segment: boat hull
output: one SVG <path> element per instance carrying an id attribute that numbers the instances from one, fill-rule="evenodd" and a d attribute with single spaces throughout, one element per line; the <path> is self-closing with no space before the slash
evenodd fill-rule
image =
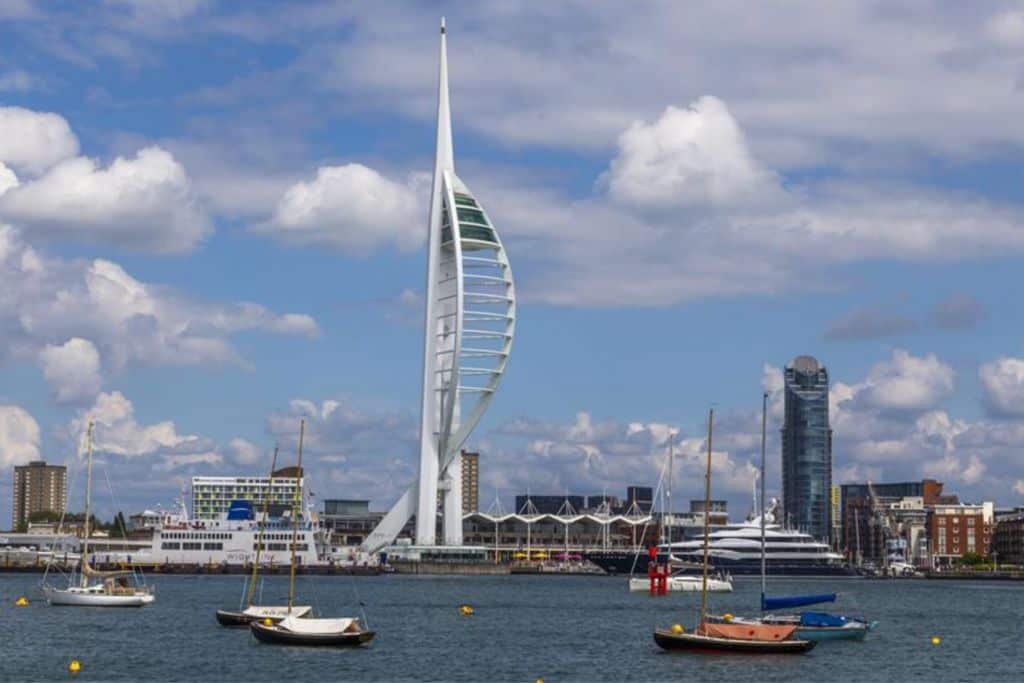
<path id="1" fill-rule="evenodd" d="M 46 599 L 50 605 L 59 606 L 113 607 L 142 607 L 155 601 L 155 597 L 149 593 L 133 595 L 113 595 L 101 593 L 72 591 L 55 589 L 45 591 Z"/>
<path id="2" fill-rule="evenodd" d="M 291 632 L 276 625 L 272 626 L 267 626 L 259 622 L 250 622 L 250 627 L 252 634 L 259 642 L 269 644 L 317 647 L 350 647 L 359 646 L 369 642 L 376 636 L 374 631 L 360 631 L 353 633 L 312 634 Z"/>
<path id="3" fill-rule="evenodd" d="M 274 624 L 278 623 L 288 616 L 289 612 L 287 606 L 252 606 L 244 611 L 226 610 L 217 610 L 216 617 L 219 624 L 226 627 L 246 627 L 251 623 L 257 621 L 262 622 L 269 618 Z M 308 606 L 292 607 L 291 615 L 300 618 L 306 616 L 312 609 Z"/>
<path id="4" fill-rule="evenodd" d="M 768 577 L 785 577 L 790 576 L 832 578 L 851 578 L 860 576 L 855 569 L 846 565 L 815 563 L 803 563 L 770 561 L 768 565 Z M 610 574 L 647 574 L 650 559 L 645 553 L 637 555 L 632 551 L 611 552 L 607 551 L 585 552 L 586 559 Z M 716 571 L 728 572 L 731 576 L 759 576 L 761 571 L 760 560 L 733 560 L 711 556 L 709 560 L 709 566 Z M 659 564 L 668 561 L 668 557 L 662 553 L 658 559 Z"/>
<path id="5" fill-rule="evenodd" d="M 870 625 L 863 625 L 843 627 L 797 627 L 796 636 L 801 639 L 811 640 L 819 642 L 837 640 L 863 640 L 874 624 Z"/>
<path id="6" fill-rule="evenodd" d="M 744 640 L 731 638 L 721 638 L 690 633 L 674 633 L 668 630 L 655 630 L 654 637 L 656 644 L 663 649 L 673 651 L 683 651 L 752 654 L 804 654 L 816 646 L 816 641 L 797 639 L 774 641 Z"/>
<path id="7" fill-rule="evenodd" d="M 670 577 L 667 583 L 667 587 L 670 592 L 702 592 L 702 579 L 694 580 L 690 577 Z M 718 579 L 709 578 L 707 584 L 707 592 L 733 592 L 733 587 L 731 582 Z M 650 578 L 633 577 L 629 581 L 629 591 L 634 592 L 650 592 Z"/>

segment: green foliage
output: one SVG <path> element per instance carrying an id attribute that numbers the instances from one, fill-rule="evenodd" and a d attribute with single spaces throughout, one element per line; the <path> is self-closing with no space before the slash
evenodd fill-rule
<path id="1" fill-rule="evenodd" d="M 959 564 L 970 567 L 977 567 L 984 564 L 986 560 L 984 556 L 976 552 L 971 551 L 964 554 L 959 561 Z"/>

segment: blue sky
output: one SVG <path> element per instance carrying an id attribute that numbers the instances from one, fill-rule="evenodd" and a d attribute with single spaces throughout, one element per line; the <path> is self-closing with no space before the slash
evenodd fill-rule
<path id="1" fill-rule="evenodd" d="M 293 450 L 299 417 L 308 418 L 314 489 L 319 497 L 369 497 L 382 509 L 410 482 L 415 470 L 426 205 L 432 163 L 438 18 L 447 15 L 456 159 L 459 173 L 488 209 L 506 243 L 520 294 L 517 337 L 506 379 L 471 443 L 482 450 L 483 500 L 530 491 L 594 493 L 656 480 L 671 430 L 679 430 L 681 499 L 698 492 L 702 425 L 708 406 L 717 406 L 716 493 L 746 513 L 758 438 L 760 393 L 772 391 L 769 490 L 778 490 L 779 371 L 794 355 L 815 354 L 832 372 L 835 481 L 936 477 L 967 499 L 1019 505 L 1024 494 L 1024 324 L 1017 297 L 1024 245 L 1024 12 L 1015 4 L 717 3 L 712 8 L 653 3 L 624 14 L 613 4 L 445 3 L 360 8 L 349 4 L 115 0 L 90 5 L 0 0 L 0 399 L 1 526 L 7 518 L 11 466 L 39 456 L 80 469 L 76 455 L 82 424 L 97 420 L 99 459 L 117 494 L 102 510 L 168 504 L 191 475 L 263 472 L 275 441 Z"/>

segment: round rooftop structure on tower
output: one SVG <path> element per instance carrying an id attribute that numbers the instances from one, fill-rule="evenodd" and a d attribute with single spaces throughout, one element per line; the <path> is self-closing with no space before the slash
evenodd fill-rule
<path id="1" fill-rule="evenodd" d="M 818 372 L 820 368 L 820 363 L 812 356 L 802 355 L 795 358 L 792 362 L 790 367 L 803 374 L 814 374 Z"/>

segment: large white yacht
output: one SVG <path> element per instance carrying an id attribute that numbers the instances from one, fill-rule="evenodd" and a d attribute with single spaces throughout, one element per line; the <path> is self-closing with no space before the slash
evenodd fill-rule
<path id="1" fill-rule="evenodd" d="M 857 574 L 842 555 L 831 550 L 828 545 L 803 532 L 786 528 L 774 522 L 774 513 L 777 507 L 776 500 L 766 510 L 765 550 L 767 573 L 772 576 L 852 576 Z M 744 522 L 716 527 L 709 532 L 709 562 L 712 567 L 735 576 L 760 574 L 761 552 L 761 521 L 758 516 Z M 629 573 L 635 561 L 635 573 L 647 572 L 648 555 L 642 552 L 637 555 L 634 551 L 586 552 L 586 558 L 611 573 Z M 696 565 L 703 561 L 703 538 L 696 538 L 658 545 L 659 562 L 669 556 Z"/>

